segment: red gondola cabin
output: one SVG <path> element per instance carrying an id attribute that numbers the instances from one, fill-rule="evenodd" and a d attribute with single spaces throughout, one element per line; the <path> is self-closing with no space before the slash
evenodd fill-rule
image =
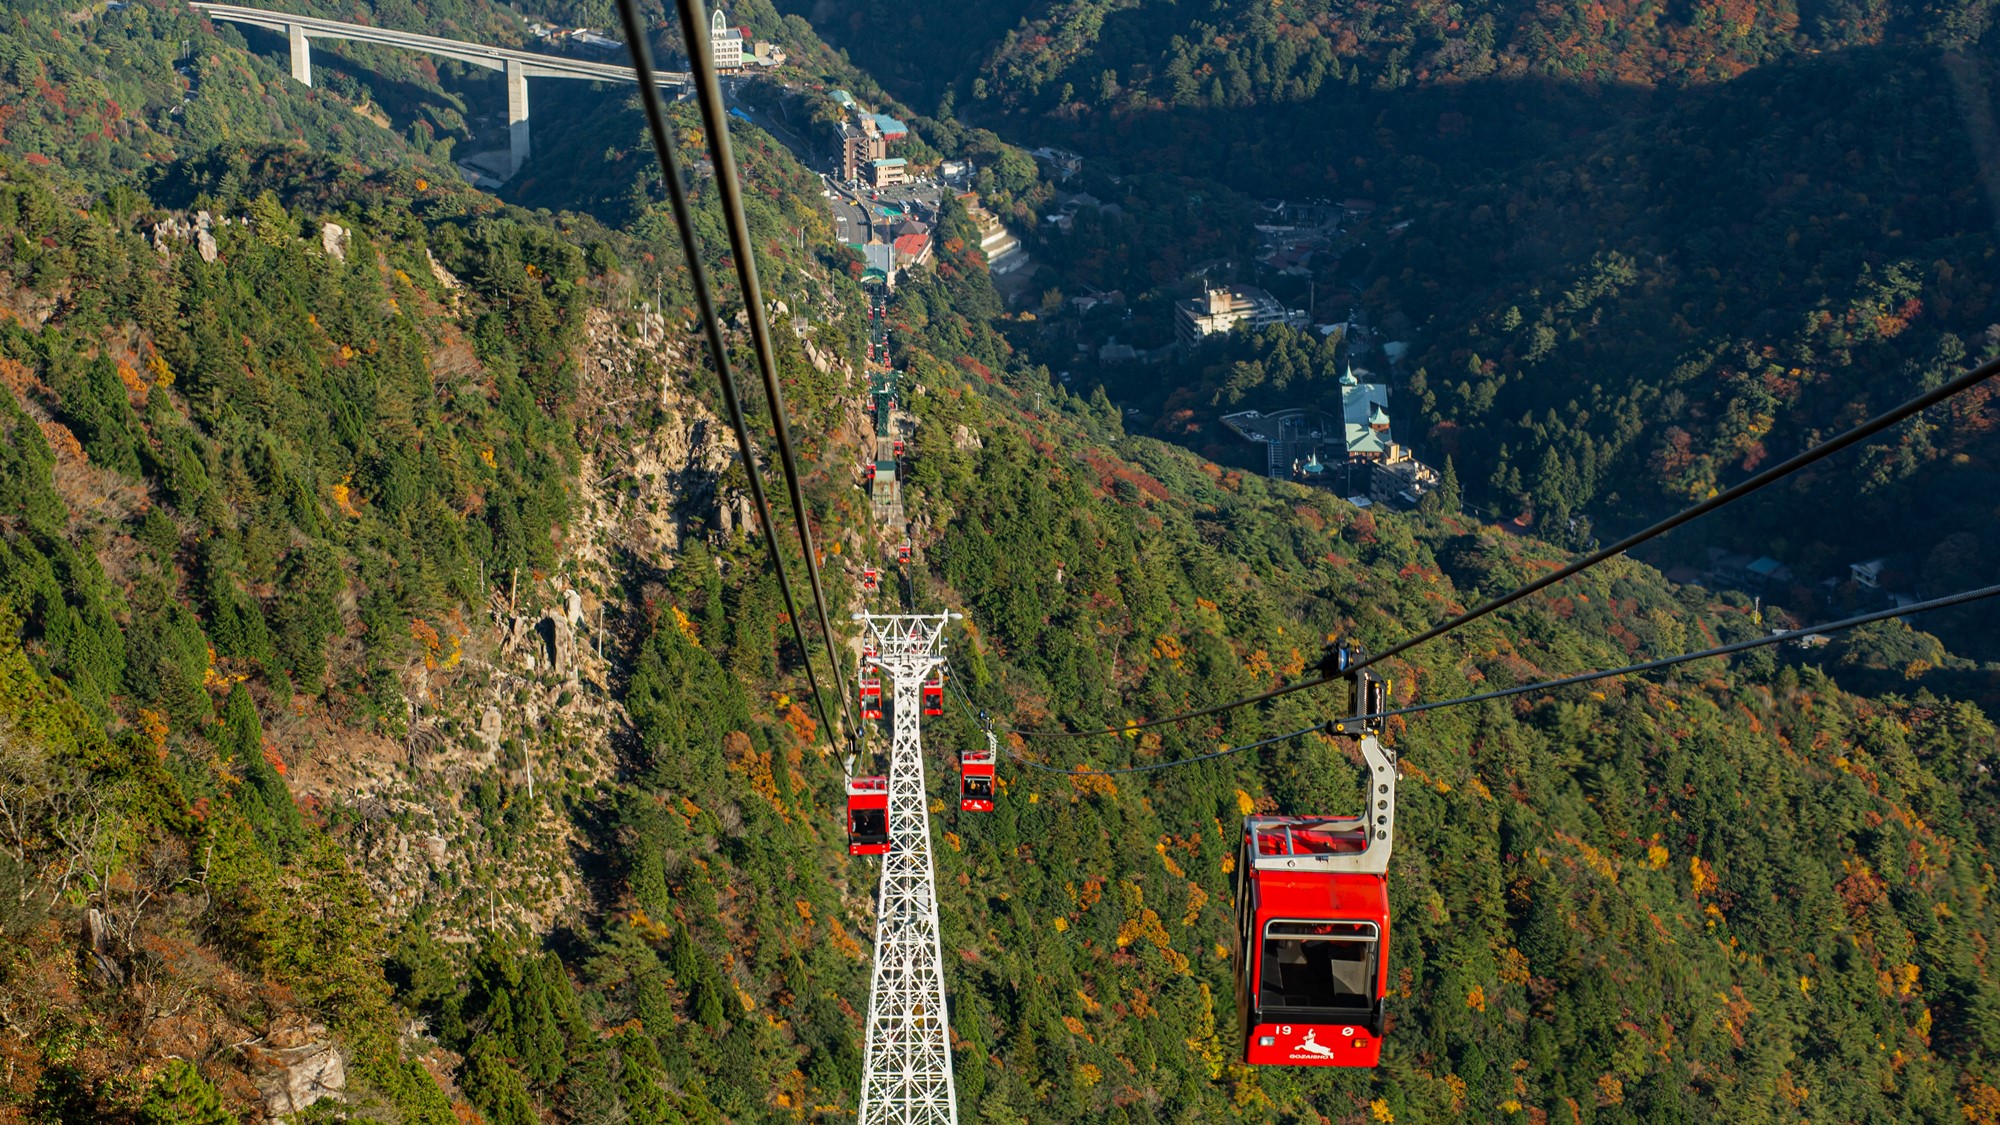
<path id="1" fill-rule="evenodd" d="M 907 540 L 898 546 L 898 563 L 910 563 L 912 554 L 912 544 Z"/>
<path id="2" fill-rule="evenodd" d="M 891 850 L 888 820 L 888 793 L 887 778 L 880 776 L 851 778 L 847 783 L 847 823 L 850 855 L 879 855 Z"/>
<path id="3" fill-rule="evenodd" d="M 940 716 L 943 711 L 943 702 L 944 677 L 941 669 L 921 685 L 922 695 L 922 713 L 927 716 Z"/>
<path id="4" fill-rule="evenodd" d="M 974 812 L 990 812 L 995 808 L 996 762 L 992 749 L 962 749 L 960 757 L 961 791 L 961 811 Z"/>
<path id="5" fill-rule="evenodd" d="M 870 720 L 880 720 L 883 715 L 881 699 L 881 683 L 878 669 L 871 665 L 861 668 L 859 684 L 859 696 L 862 718 Z"/>
<path id="6" fill-rule="evenodd" d="M 1385 874 L 1393 837 L 1394 769 L 1371 735 L 1363 739 L 1363 756 L 1370 768 L 1369 808 L 1355 817 L 1246 817 L 1237 866 L 1236 986 L 1243 1061 L 1250 1064 L 1372 1067 L 1379 1064 L 1385 1022 L 1390 926 Z"/>
<path id="7" fill-rule="evenodd" d="M 865 591 L 874 592 L 879 589 L 879 574 L 875 568 L 865 568 L 862 577 L 862 586 Z"/>

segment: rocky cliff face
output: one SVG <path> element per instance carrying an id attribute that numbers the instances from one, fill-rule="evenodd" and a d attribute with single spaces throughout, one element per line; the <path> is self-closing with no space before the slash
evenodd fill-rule
<path id="1" fill-rule="evenodd" d="M 472 944 L 487 927 L 544 933 L 590 906 L 580 861 L 589 847 L 572 818 L 617 773 L 615 744 L 629 725 L 614 692 L 614 659 L 626 624 L 619 568 L 670 569 L 686 537 L 755 528 L 749 499 L 723 481 L 737 454 L 729 429 L 696 394 L 698 339 L 669 328 L 657 313 L 588 309 L 576 423 L 580 449 L 573 520 L 557 572 L 491 578 L 483 620 L 454 622 L 463 644 L 404 671 L 410 721 L 402 741 L 343 727 L 304 703 L 274 736 L 293 765 L 289 774 L 302 805 L 326 815 L 393 917 L 424 909 L 433 933 L 447 943 Z"/>

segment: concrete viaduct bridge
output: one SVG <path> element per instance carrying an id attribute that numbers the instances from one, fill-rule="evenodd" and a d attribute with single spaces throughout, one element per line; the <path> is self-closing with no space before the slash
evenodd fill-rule
<path id="1" fill-rule="evenodd" d="M 291 77 L 302 84 L 312 86 L 310 39 L 344 39 L 412 49 L 504 72 L 508 96 L 509 149 L 508 176 L 517 172 L 530 154 L 527 78 L 542 77 L 636 83 L 636 74 L 631 67 L 519 51 L 416 33 L 234 5 L 192 0 L 190 7 L 213 20 L 253 26 L 285 34 L 290 45 Z M 656 84 L 688 89 L 689 74 L 655 71 Z"/>

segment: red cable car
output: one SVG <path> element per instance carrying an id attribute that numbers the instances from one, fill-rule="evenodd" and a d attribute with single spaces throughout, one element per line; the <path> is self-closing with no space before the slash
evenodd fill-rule
<path id="1" fill-rule="evenodd" d="M 864 482 L 872 484 L 875 479 L 876 473 L 876 463 L 872 461 L 863 464 L 862 471 Z"/>
<path id="2" fill-rule="evenodd" d="M 962 749 L 960 757 L 961 791 L 961 810 L 971 812 L 989 812 L 994 810 L 995 789 L 996 755 L 992 749 Z"/>
<path id="3" fill-rule="evenodd" d="M 850 855 L 881 855 L 891 850 L 888 820 L 888 788 L 886 776 L 851 778 L 846 784 L 848 847 Z"/>
<path id="4" fill-rule="evenodd" d="M 894 455 L 900 457 L 904 455 L 906 450 L 905 443 L 902 439 L 896 439 L 893 443 L 893 451 Z"/>
<path id="5" fill-rule="evenodd" d="M 898 563 L 910 563 L 912 555 L 912 545 L 910 541 L 906 540 L 897 547 Z"/>
<path id="6" fill-rule="evenodd" d="M 861 670 L 859 684 L 860 707 L 863 719 L 876 720 L 882 719 L 881 686 L 878 669 L 873 666 L 864 666 Z"/>
<path id="7" fill-rule="evenodd" d="M 1243 1061 L 1250 1064 L 1372 1067 L 1379 1064 L 1385 1022 L 1390 924 L 1385 875 L 1392 847 L 1396 771 L 1371 730 L 1361 736 L 1361 751 L 1369 771 L 1370 807 L 1359 816 L 1331 817 L 1247 816 L 1237 866 L 1236 986 Z M 1328 733 L 1346 734 L 1345 724 L 1333 724 Z"/>
<path id="8" fill-rule="evenodd" d="M 865 568 L 862 577 L 862 586 L 865 591 L 873 592 L 879 589 L 879 578 L 878 571 L 874 568 Z"/>
<path id="9" fill-rule="evenodd" d="M 927 716 L 940 716 L 943 712 L 942 697 L 943 699 L 944 677 L 941 669 L 933 674 L 932 678 L 922 685 L 922 713 Z"/>

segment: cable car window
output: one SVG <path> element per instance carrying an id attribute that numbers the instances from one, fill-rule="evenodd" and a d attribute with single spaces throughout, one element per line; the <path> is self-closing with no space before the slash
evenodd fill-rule
<path id="1" fill-rule="evenodd" d="M 884 839 L 888 838 L 887 809 L 853 809 L 850 814 L 852 835 L 859 838 L 870 839 Z"/>
<path id="2" fill-rule="evenodd" d="M 1366 1009 L 1374 1005 L 1378 928 L 1370 922 L 1327 922 L 1273 921 L 1266 924 L 1261 954 L 1258 990 L 1259 1008 L 1328 1009 Z"/>
<path id="3" fill-rule="evenodd" d="M 987 777 L 967 776 L 964 780 L 963 794 L 968 797 L 983 798 L 990 798 L 993 794 L 993 780 Z"/>

